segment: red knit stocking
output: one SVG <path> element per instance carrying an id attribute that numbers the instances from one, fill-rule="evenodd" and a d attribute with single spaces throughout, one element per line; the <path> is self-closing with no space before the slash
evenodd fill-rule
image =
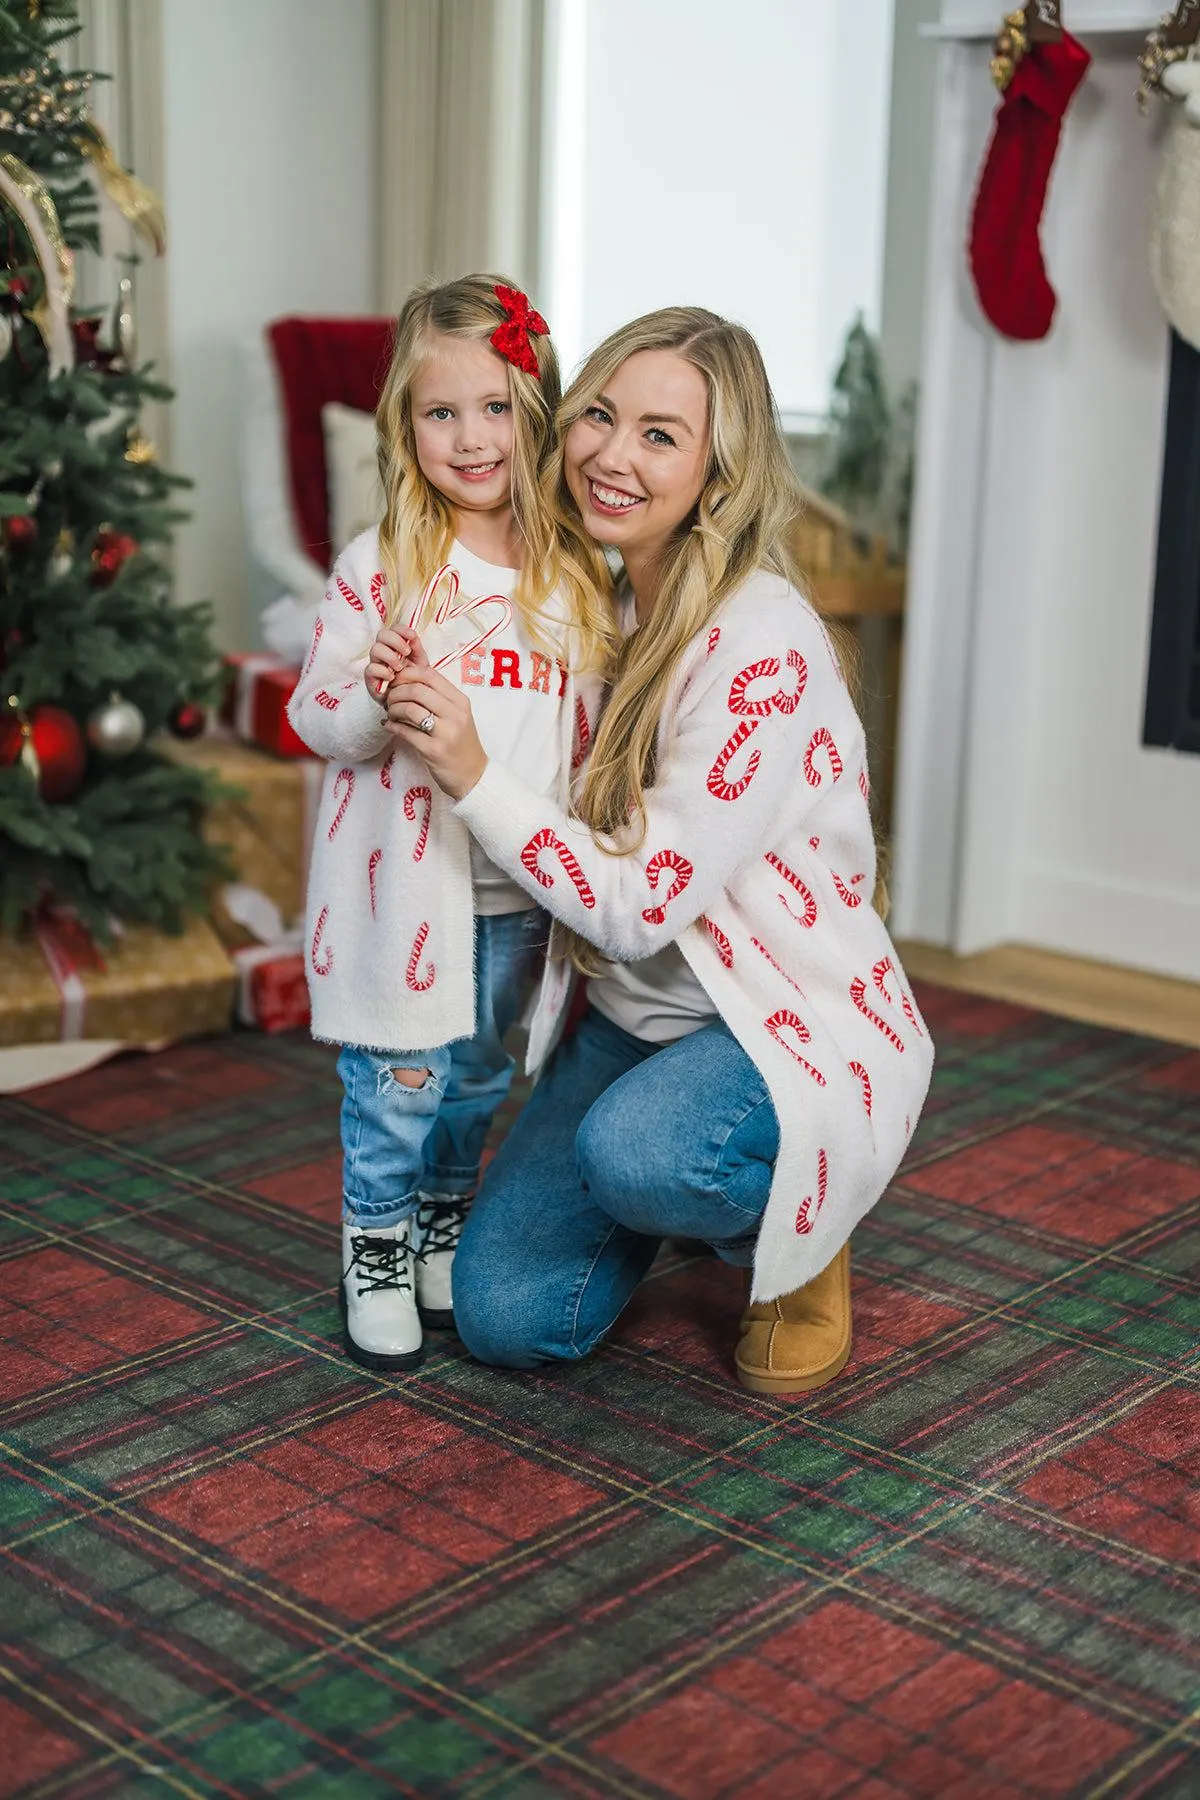
<path id="1" fill-rule="evenodd" d="M 1039 237 L 1040 221 L 1065 111 L 1090 62 L 1090 55 L 1065 30 L 1059 42 L 1032 43 L 1017 67 L 998 109 L 975 200 L 969 244 L 970 265 L 980 304 L 998 331 L 1017 340 L 1045 337 L 1053 318 L 1057 297 L 1046 276 Z"/>

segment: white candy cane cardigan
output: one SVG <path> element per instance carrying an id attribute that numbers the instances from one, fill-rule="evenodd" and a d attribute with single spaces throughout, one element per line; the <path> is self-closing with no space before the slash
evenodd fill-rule
<path id="1" fill-rule="evenodd" d="M 387 732 L 383 709 L 367 691 L 363 677 L 371 646 L 386 615 L 375 528 L 355 539 L 337 560 L 317 617 L 308 658 L 289 705 L 290 722 L 311 750 L 328 759 L 315 828 L 307 901 L 306 958 L 314 1037 L 387 1051 L 428 1049 L 472 1035 L 476 1028 L 473 945 L 474 910 L 468 834 L 418 756 Z M 510 746 L 520 706 L 554 707 L 558 717 L 558 756 L 544 784 L 566 804 L 572 758 L 580 762 L 598 706 L 598 681 L 577 682 L 565 664 L 533 651 L 510 607 L 486 603 L 441 633 L 456 648 L 442 672 L 471 693 L 484 746 Z M 565 638 L 564 603 L 556 593 L 547 604 L 546 617 L 554 633 Z M 488 577 L 487 565 L 460 554 L 464 576 Z M 436 659 L 439 627 L 421 633 L 427 649 Z"/>
<path id="2" fill-rule="evenodd" d="M 730 1029 L 760 1070 L 779 1116 L 781 1145 L 756 1251 L 753 1297 L 769 1301 L 817 1275 L 884 1191 L 910 1139 L 929 1084 L 934 1052 L 883 923 L 871 906 L 875 868 L 862 728 L 818 615 L 782 578 L 761 572 L 749 579 L 684 654 L 663 712 L 656 782 L 647 795 L 648 830 L 640 850 L 626 856 L 606 855 L 584 825 L 536 794 L 495 760 L 455 810 L 486 852 L 562 922 L 577 929 L 615 961 L 650 956 L 674 939 Z M 530 1061 L 542 1059 L 553 1039 L 568 985 L 558 962 L 533 1021 Z"/>

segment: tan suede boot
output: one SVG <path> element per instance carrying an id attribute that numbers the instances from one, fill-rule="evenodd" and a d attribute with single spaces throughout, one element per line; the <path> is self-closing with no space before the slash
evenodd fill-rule
<path id="1" fill-rule="evenodd" d="M 738 1381 L 750 1391 L 779 1396 L 811 1392 L 835 1378 L 845 1366 L 852 1346 L 849 1243 L 842 1246 L 826 1269 L 802 1287 L 771 1302 L 748 1304 L 742 1316 L 736 1362 Z"/>

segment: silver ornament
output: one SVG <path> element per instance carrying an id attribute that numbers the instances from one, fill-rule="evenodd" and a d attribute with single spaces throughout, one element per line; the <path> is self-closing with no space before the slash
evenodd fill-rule
<path id="1" fill-rule="evenodd" d="M 96 709 L 89 717 L 87 724 L 87 740 L 99 754 L 111 758 L 120 758 L 128 755 L 138 748 L 145 735 L 145 719 L 138 707 L 114 693 L 108 701 Z"/>

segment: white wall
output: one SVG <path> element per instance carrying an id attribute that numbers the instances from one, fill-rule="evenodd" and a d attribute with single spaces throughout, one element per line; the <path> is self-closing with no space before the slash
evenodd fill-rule
<path id="1" fill-rule="evenodd" d="M 1141 119 L 1129 96 L 1132 37 L 1097 32 L 1085 40 L 1095 59 L 1067 117 L 1041 237 L 1060 312 L 1046 341 L 1022 346 L 999 338 L 981 316 L 967 277 L 964 248 L 970 205 L 993 108 L 983 42 L 943 51 L 924 390 L 903 708 L 893 924 L 898 932 L 967 952 L 1012 940 L 1200 980 L 1200 758 L 1140 745 L 1152 597 L 1167 363 L 1167 328 L 1150 285 L 1144 250 L 1158 154 L 1153 123 Z"/>
<path id="2" fill-rule="evenodd" d="M 756 0 L 749 6 L 702 0 L 550 0 L 548 51 L 550 106 L 544 149 L 549 216 L 541 280 L 547 308 L 568 368 L 605 333 L 638 313 L 678 301 L 704 305 L 744 321 L 759 338 L 782 410 L 823 411 L 842 338 L 858 307 L 878 328 L 891 44 L 892 0 Z"/>
<path id="3" fill-rule="evenodd" d="M 163 0 L 165 206 L 171 237 L 168 262 L 170 373 L 178 394 L 172 412 L 171 463 L 198 484 L 186 501 L 196 516 L 176 537 L 177 592 L 182 601 L 208 597 L 217 604 L 220 639 L 227 648 L 254 642 L 238 478 L 238 341 L 270 320 L 291 312 L 361 313 L 375 310 L 375 238 L 378 113 L 375 92 L 379 0 L 214 0 Z"/>

